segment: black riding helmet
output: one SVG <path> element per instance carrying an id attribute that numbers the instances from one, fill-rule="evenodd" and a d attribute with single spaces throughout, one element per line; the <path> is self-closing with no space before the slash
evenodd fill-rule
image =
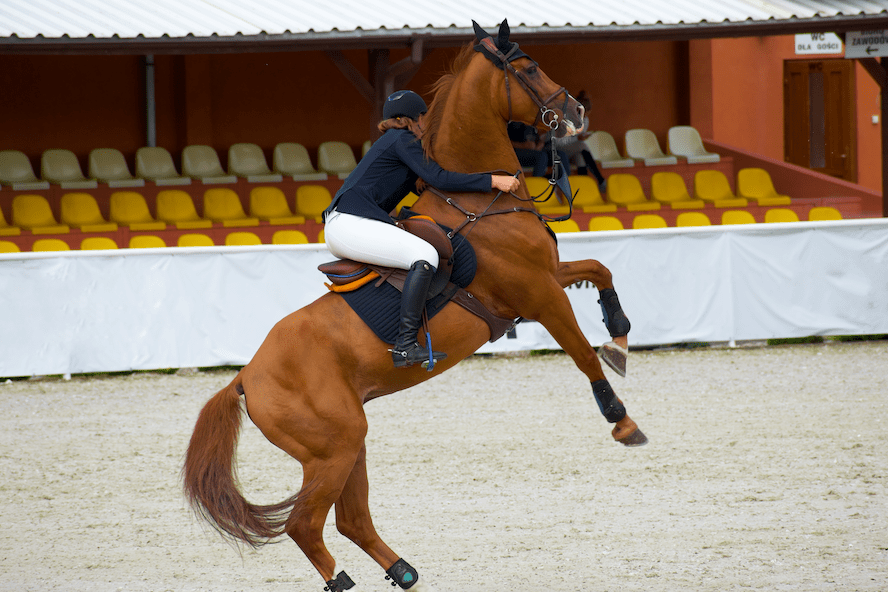
<path id="1" fill-rule="evenodd" d="M 412 91 L 408 90 L 402 90 L 394 92 L 386 99 L 383 110 L 383 119 L 389 119 L 401 116 L 411 118 L 409 119 L 418 120 L 419 116 L 427 112 L 427 107 L 425 102 L 419 95 Z"/>

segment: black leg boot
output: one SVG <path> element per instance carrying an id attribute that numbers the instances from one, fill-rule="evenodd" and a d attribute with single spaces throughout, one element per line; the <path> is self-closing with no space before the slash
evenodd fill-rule
<path id="1" fill-rule="evenodd" d="M 426 261 L 418 261 L 410 268 L 402 291 L 401 310 L 401 317 L 398 337 L 391 351 L 394 365 L 397 368 L 421 364 L 426 367 L 430 360 L 428 348 L 417 343 L 417 335 L 422 323 L 422 313 L 424 309 L 428 289 L 436 271 L 434 267 Z M 431 352 L 435 362 L 446 358 L 446 354 L 442 352 Z"/>

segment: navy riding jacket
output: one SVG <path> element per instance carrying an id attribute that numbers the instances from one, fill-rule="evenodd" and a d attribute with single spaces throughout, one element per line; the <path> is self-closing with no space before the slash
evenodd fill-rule
<path id="1" fill-rule="evenodd" d="M 413 133 L 406 129 L 389 129 L 378 139 L 349 175 L 325 212 L 325 216 L 334 210 L 341 212 L 390 223 L 392 219 L 389 214 L 410 191 L 414 190 L 417 179 L 421 177 L 431 186 L 447 191 L 468 192 L 489 192 L 491 188 L 491 174 L 463 174 L 444 170 L 433 160 L 426 158 L 420 142 Z"/>

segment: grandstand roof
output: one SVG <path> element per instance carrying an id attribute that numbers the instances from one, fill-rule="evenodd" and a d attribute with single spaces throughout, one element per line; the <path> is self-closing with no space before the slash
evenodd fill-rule
<path id="1" fill-rule="evenodd" d="M 314 0 L 20 0 L 1 0 L 0 5 L 0 53 L 169 53 L 390 47 L 422 38 L 426 44 L 443 46 L 463 43 L 472 36 L 471 19 L 491 30 L 505 17 L 509 20 L 515 38 L 532 36 L 537 42 L 570 42 L 608 39 L 634 41 L 659 38 L 684 39 L 707 37 L 771 35 L 888 28 L 888 0 L 588 0 L 572 3 L 554 3 L 537 0 L 510 0 L 508 7 L 469 0 L 341 0 L 327 3 Z"/>

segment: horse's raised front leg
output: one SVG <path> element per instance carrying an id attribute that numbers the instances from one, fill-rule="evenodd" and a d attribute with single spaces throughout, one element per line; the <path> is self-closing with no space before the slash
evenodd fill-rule
<path id="1" fill-rule="evenodd" d="M 563 288 L 584 281 L 591 281 L 599 291 L 601 308 L 605 325 L 612 338 L 611 342 L 603 344 L 599 352 L 602 358 L 611 368 L 621 376 L 625 377 L 628 352 L 628 333 L 631 326 L 621 307 L 618 297 L 612 283 L 612 276 L 609 270 L 599 262 L 594 260 L 584 260 L 569 262 L 560 262 L 556 274 L 556 279 Z"/>

